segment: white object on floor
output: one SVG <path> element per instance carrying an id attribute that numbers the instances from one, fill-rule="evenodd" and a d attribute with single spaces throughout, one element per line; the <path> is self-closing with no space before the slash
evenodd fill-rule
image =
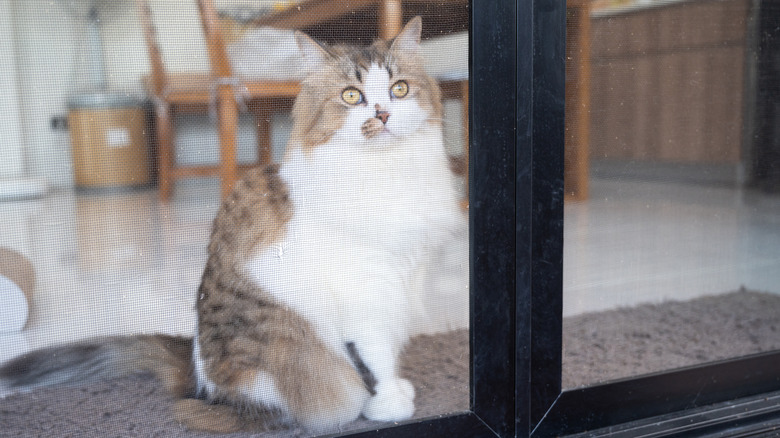
<path id="1" fill-rule="evenodd" d="M 28 178 L 21 178 L 19 179 L 0 179 L 0 201 L 32 199 L 44 196 L 48 191 L 48 184 L 43 180 Z"/>
<path id="2" fill-rule="evenodd" d="M 14 332 L 21 331 L 24 327 L 28 318 L 29 312 L 29 306 L 27 298 L 22 289 L 15 283 L 7 277 L 0 275 L 0 333 Z"/>
<path id="3" fill-rule="evenodd" d="M 17 332 L 23 329 L 27 321 L 29 313 L 29 302 L 35 289 L 36 280 L 35 269 L 30 260 L 20 253 L 9 248 L 0 248 L 0 333 Z"/>

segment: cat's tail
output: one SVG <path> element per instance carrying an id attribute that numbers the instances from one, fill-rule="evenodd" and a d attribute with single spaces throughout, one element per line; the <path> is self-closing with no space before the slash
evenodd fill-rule
<path id="1" fill-rule="evenodd" d="M 139 373 L 151 373 L 176 397 L 186 397 L 194 392 L 194 381 L 191 367 L 192 339 L 162 335 L 124 337 L 105 337 L 32 351 L 0 365 L 0 397 L 17 392 L 27 392 L 40 387 L 81 384 Z"/>
<path id="2" fill-rule="evenodd" d="M 189 429 L 225 433 L 240 431 L 252 427 L 258 430 L 267 430 L 278 426 L 274 421 L 259 415 L 249 415 L 234 406 L 215 404 L 195 398 L 195 381 L 191 359 L 193 344 L 193 339 L 163 335 L 141 335 L 124 337 L 105 337 L 35 350 L 0 365 L 0 398 L 11 394 L 31 391 L 38 388 L 57 386 L 73 386 L 136 374 L 152 374 L 177 399 L 173 407 L 174 418 Z"/>

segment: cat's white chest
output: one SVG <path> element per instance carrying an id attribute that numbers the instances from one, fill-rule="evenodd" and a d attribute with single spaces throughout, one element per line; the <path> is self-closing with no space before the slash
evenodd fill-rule
<path id="1" fill-rule="evenodd" d="M 429 251 L 465 222 L 458 209 L 458 200 L 446 159 L 443 154 L 440 134 L 432 128 L 388 150 L 350 150 L 347 145 L 337 142 L 320 146 L 309 155 L 295 151 L 279 172 L 289 186 L 294 212 L 283 239 L 268 248 L 261 249 L 246 267 L 260 287 L 316 324 L 333 343 L 335 349 L 365 317 L 394 319 L 396 324 L 411 316 L 409 288 L 416 271 Z M 397 337 L 402 338 L 407 334 L 399 332 Z"/>
<path id="2" fill-rule="evenodd" d="M 297 236 L 308 235 L 317 240 L 327 240 L 341 237 L 357 240 L 346 244 L 361 243 L 374 247 L 423 244 L 420 233 L 426 235 L 440 231 L 459 219 L 458 197 L 443 149 L 441 134 L 438 128 L 430 127 L 391 146 L 371 145 L 356 148 L 336 139 L 315 149 L 309 157 L 305 152 L 294 152 L 290 160 L 282 167 L 281 174 L 289 186 L 295 213 L 290 228 Z"/>

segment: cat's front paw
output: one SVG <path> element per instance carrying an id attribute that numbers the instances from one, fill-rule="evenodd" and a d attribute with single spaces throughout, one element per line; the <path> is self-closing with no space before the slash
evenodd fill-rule
<path id="1" fill-rule="evenodd" d="M 383 421 L 399 421 L 411 418 L 414 412 L 414 403 L 415 391 L 413 385 L 407 379 L 393 379 L 380 382 L 375 387 L 376 394 L 369 399 L 363 411 L 363 415 L 370 420 Z"/>

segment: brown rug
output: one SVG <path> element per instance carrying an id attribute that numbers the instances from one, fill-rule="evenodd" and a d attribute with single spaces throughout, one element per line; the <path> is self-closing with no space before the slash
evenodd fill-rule
<path id="1" fill-rule="evenodd" d="M 735 293 L 685 302 L 673 302 L 590 314 L 569 318 L 564 321 L 564 387 L 572 387 L 780 348 L 780 295 L 740 291 Z M 185 431 L 171 418 L 172 399 L 150 377 L 136 376 L 72 388 L 51 388 L 0 399 L 0 437 L 49 437 L 54 436 L 95 437 L 204 437 L 213 435 Z M 469 391 L 468 334 L 465 330 L 442 335 L 417 337 L 405 352 L 402 373 L 413 382 L 417 390 L 417 418 L 429 417 L 468 409 Z M 269 435 L 248 433 L 225 435 L 231 437 L 267 436 L 282 437 L 304 436 L 300 430 L 295 429 Z M 382 424 L 361 420 L 349 426 L 353 430 Z"/>
<path id="2" fill-rule="evenodd" d="M 671 302 L 655 305 L 645 305 L 611 311 L 586 314 L 564 319 L 563 326 L 563 368 L 562 383 L 564 388 L 573 388 L 618 379 L 780 349 L 780 295 L 741 290 L 728 294 L 701 298 L 684 302 Z"/>

